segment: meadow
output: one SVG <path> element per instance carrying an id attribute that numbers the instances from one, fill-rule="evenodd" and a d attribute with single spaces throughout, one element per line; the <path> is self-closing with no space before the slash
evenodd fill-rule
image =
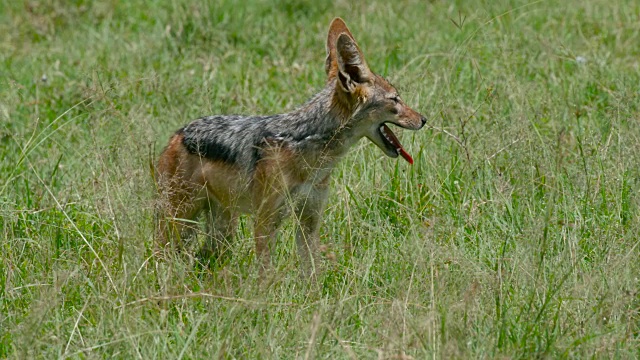
<path id="1" fill-rule="evenodd" d="M 5 1 L 0 7 L 0 358 L 183 358 L 382 359 L 639 358 L 640 349 L 640 2 L 633 0 L 541 0 L 375 1 L 251 0 L 240 3 L 222 0 L 126 1 Z M 154 190 L 151 168 L 172 132 L 198 116 L 222 113 L 267 114 L 282 112 L 302 103 L 324 85 L 325 33 L 336 15 L 346 20 L 372 68 L 396 85 L 407 103 L 427 117 L 429 125 L 419 132 L 397 132 L 416 164 L 388 158 L 365 138 L 335 170 L 321 234 L 324 270 L 315 284 L 299 277 L 293 221 L 283 226 L 268 281 L 259 281 L 249 217 L 241 220 L 230 260 L 205 270 L 184 253 L 164 262 L 153 256 Z"/>

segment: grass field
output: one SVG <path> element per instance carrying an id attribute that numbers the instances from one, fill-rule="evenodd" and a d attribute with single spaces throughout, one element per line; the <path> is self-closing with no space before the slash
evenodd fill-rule
<path id="1" fill-rule="evenodd" d="M 4 1 L 0 8 L 0 358 L 284 358 L 362 359 L 483 358 L 640 358 L 640 3 L 634 0 L 540 1 L 502 0 L 333 2 L 308 0 L 194 1 Z M 391 80 L 400 90 L 406 102 L 429 118 L 429 129 L 400 134 L 415 164 L 388 158 L 364 139 L 337 168 L 321 234 L 326 266 L 315 285 L 299 278 L 292 222 L 283 227 L 269 282 L 260 284 L 252 246 L 251 219 L 241 221 L 231 260 L 209 271 L 198 269 L 187 255 L 163 263 L 152 256 L 154 188 L 149 168 L 174 130 L 198 116 L 219 113 L 276 113 L 300 104 L 324 85 L 324 41 L 330 20 L 341 15 L 358 40 L 372 69 Z"/>

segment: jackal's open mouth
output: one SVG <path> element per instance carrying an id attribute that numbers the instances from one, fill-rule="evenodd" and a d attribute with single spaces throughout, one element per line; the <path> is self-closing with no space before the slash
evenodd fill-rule
<path id="1" fill-rule="evenodd" d="M 394 152 L 396 156 L 400 155 L 408 162 L 413 165 L 413 160 L 411 156 L 405 150 L 398 139 L 388 126 L 382 124 L 379 128 L 380 135 L 387 149 Z"/>

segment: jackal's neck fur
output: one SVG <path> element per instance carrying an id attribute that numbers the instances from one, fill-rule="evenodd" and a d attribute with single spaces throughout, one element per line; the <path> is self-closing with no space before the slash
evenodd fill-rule
<path id="1" fill-rule="evenodd" d="M 341 157 L 352 144 L 361 138 L 354 134 L 351 122 L 359 105 L 336 88 L 336 79 L 330 79 L 323 89 L 301 106 L 279 117 L 283 122 L 284 126 L 288 121 L 296 124 L 293 133 L 297 133 L 301 145 L 307 143 L 319 146 L 323 146 L 322 155 L 329 157 Z"/>

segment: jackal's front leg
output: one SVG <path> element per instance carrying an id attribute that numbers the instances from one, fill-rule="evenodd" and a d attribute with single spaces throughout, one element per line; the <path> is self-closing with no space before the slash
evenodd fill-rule
<path id="1" fill-rule="evenodd" d="M 275 247 L 275 241 L 278 228 L 283 218 L 286 214 L 286 208 L 282 206 L 284 202 L 285 198 L 279 191 L 269 189 L 270 191 L 261 192 L 266 196 L 254 200 L 257 205 L 254 222 L 255 249 L 258 260 L 261 264 L 260 272 L 264 275 L 264 271 L 271 266 L 271 253 Z"/>
<path id="2" fill-rule="evenodd" d="M 255 222 L 255 229 L 254 231 L 256 255 L 261 264 L 260 272 L 264 275 L 264 270 L 268 269 L 271 265 L 271 254 L 275 246 L 275 240 L 277 235 L 277 231 L 284 215 L 283 209 L 279 208 L 265 208 L 260 211 L 256 217 Z"/>
<path id="3" fill-rule="evenodd" d="M 318 271 L 319 264 L 318 260 L 319 230 L 326 200 L 328 195 L 328 178 L 321 182 L 302 194 L 300 199 L 296 206 L 296 218 L 299 223 L 299 227 L 296 234 L 296 239 L 297 247 L 300 258 L 302 272 L 309 276 L 314 276 Z"/>

